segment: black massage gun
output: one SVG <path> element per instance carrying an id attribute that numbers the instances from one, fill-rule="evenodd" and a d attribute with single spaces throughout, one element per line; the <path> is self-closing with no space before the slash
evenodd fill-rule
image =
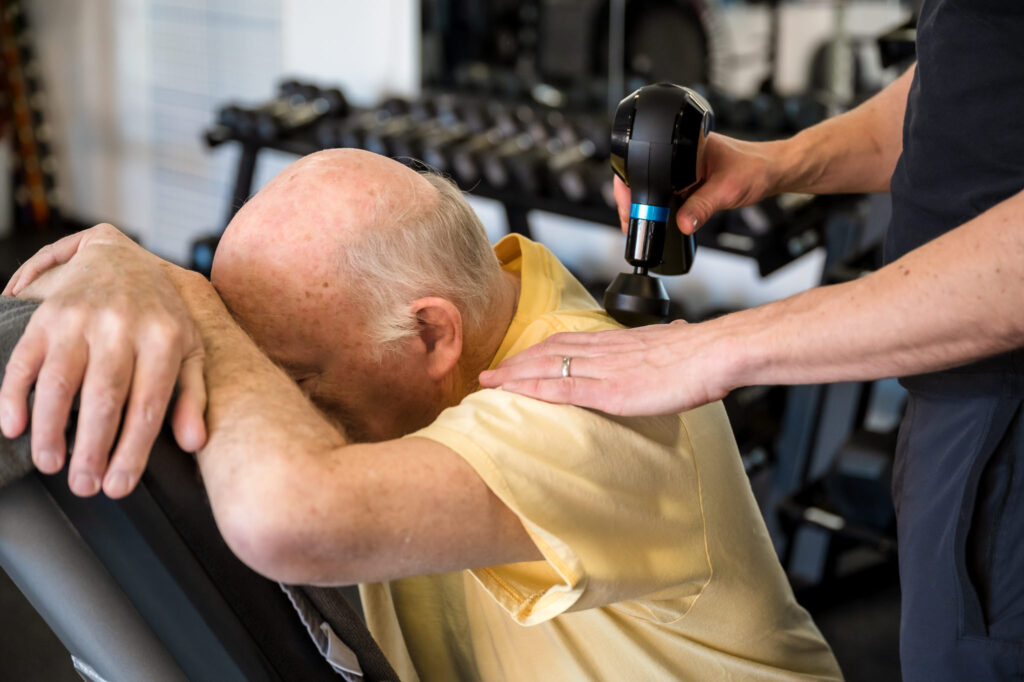
<path id="1" fill-rule="evenodd" d="M 702 160 L 705 140 L 713 125 L 713 112 L 705 99 L 690 88 L 664 83 L 641 87 L 622 100 L 616 109 L 611 136 L 611 164 L 614 171 L 630 188 L 632 200 L 625 253 L 626 262 L 635 267 L 633 273 L 620 273 L 604 293 L 606 311 L 617 321 L 630 327 L 667 321 L 669 314 L 669 299 L 662 282 L 648 274 L 649 270 L 662 275 L 675 275 L 687 273 L 692 266 L 695 248 L 693 235 L 682 235 L 677 226 L 675 216 L 680 203 L 702 182 Z"/>

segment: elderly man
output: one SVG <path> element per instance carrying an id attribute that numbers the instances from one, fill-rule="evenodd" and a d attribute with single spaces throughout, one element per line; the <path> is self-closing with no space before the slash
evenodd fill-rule
<path id="1" fill-rule="evenodd" d="M 555 406 L 498 390 L 477 390 L 479 372 L 558 331 L 604 329 L 612 324 L 548 250 L 516 235 L 491 248 L 475 215 L 450 183 L 364 151 L 336 150 L 307 156 L 282 173 L 243 207 L 224 234 L 210 283 L 149 256 L 107 225 L 70 238 L 37 255 L 16 274 L 6 293 L 45 299 L 9 363 L 0 395 L 0 426 L 9 438 L 26 428 L 26 392 L 35 383 L 34 460 L 46 472 L 63 465 L 62 425 L 73 393 L 81 386 L 80 424 L 69 469 L 73 491 L 121 496 L 134 486 L 177 374 L 180 389 L 171 422 L 183 447 L 195 450 L 217 523 L 233 551 L 254 569 L 279 581 L 328 585 L 360 583 L 369 627 L 404 680 L 578 680 L 838 679 L 836 662 L 809 617 L 794 601 L 751 494 L 721 405 L 655 418 L 620 418 L 569 406 Z M 126 405 L 123 431 L 108 464 L 121 404 Z"/>

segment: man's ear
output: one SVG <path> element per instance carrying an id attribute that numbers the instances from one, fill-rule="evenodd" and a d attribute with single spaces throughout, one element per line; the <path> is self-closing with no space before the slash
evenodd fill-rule
<path id="1" fill-rule="evenodd" d="M 448 300 L 436 296 L 415 300 L 412 305 L 412 311 L 417 320 L 419 337 L 426 359 L 428 376 L 439 381 L 453 371 L 461 356 L 463 340 L 463 331 L 461 314 L 456 306 Z"/>

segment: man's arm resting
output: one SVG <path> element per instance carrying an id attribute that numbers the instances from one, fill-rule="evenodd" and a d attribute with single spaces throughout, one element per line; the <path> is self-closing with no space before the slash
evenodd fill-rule
<path id="1" fill-rule="evenodd" d="M 311 404 L 294 382 L 260 352 L 229 315 L 210 285 L 200 277 L 184 274 L 189 281 L 180 287 L 198 324 L 205 345 L 209 440 L 197 457 L 217 522 L 229 545 L 251 568 L 285 583 L 340 584 L 387 579 L 542 558 L 518 519 L 489 489 L 466 462 L 447 447 L 426 439 L 410 438 L 374 444 L 350 444 Z"/>

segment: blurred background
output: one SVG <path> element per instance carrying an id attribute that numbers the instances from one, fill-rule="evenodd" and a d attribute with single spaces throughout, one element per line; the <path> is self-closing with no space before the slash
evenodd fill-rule
<path id="1" fill-rule="evenodd" d="M 609 116 L 622 96 L 647 83 L 668 81 L 692 87 L 711 102 L 718 131 L 746 139 L 779 139 L 849 109 L 881 89 L 913 61 L 916 3 L 891 0 L 731 0 L 92 0 L 1 1 L 0 145 L 0 277 L 5 279 L 40 245 L 97 222 L 111 222 L 154 252 L 181 265 L 208 272 L 218 236 L 241 202 L 300 155 L 331 147 L 360 147 L 443 171 L 468 192 L 493 241 L 514 230 L 546 243 L 597 295 L 626 266 L 613 206 L 608 155 Z M 750 387 L 726 400 L 749 475 L 792 583 L 832 643 L 849 680 L 897 679 L 898 593 L 895 577 L 894 524 L 888 490 L 895 429 L 904 404 L 901 389 L 891 381 L 824 386 Z M 784 196 L 717 216 L 699 232 L 695 266 L 689 275 L 665 279 L 677 316 L 693 322 L 786 296 L 816 285 L 858 277 L 876 267 L 889 213 L 888 196 Z M 61 679 L 59 671 L 37 676 L 50 650 L 35 646 L 49 635 L 9 585 L 2 596 L 12 633 L 0 640 L 1 679 Z"/>

